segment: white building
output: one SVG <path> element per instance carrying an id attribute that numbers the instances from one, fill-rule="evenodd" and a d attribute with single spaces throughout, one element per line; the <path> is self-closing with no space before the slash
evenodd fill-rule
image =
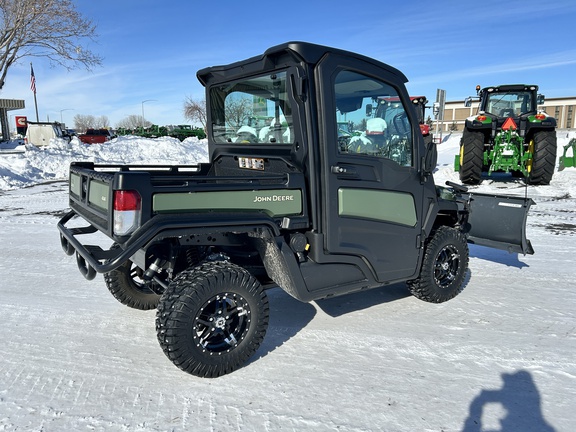
<path id="1" fill-rule="evenodd" d="M 571 97 L 546 98 L 544 103 L 539 109 L 556 118 L 557 122 L 558 128 L 567 129 L 576 128 L 576 96 Z M 473 102 L 471 107 L 465 107 L 464 99 L 461 101 L 447 101 L 445 104 L 444 117 L 444 121 L 440 123 L 439 127 L 445 132 L 452 130 L 462 131 L 464 127 L 465 119 L 477 113 L 478 106 L 478 102 Z M 435 122 L 432 129 L 435 130 Z"/>

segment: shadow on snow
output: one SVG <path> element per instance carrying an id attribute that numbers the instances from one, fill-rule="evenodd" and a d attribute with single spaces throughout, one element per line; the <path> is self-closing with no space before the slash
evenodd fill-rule
<path id="1" fill-rule="evenodd" d="M 530 373 L 525 370 L 520 370 L 510 374 L 506 373 L 502 374 L 503 385 L 500 389 L 492 390 L 483 389 L 472 401 L 469 408 L 469 414 L 464 424 L 463 432 L 497 431 L 502 432 L 530 431 L 547 432 L 554 432 L 555 430 L 544 418 L 542 411 L 540 394 Z M 492 408 L 498 408 L 499 416 L 488 416 Z"/>

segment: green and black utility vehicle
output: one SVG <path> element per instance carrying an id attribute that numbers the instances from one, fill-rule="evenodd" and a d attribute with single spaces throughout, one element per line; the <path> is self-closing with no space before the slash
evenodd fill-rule
<path id="1" fill-rule="evenodd" d="M 455 170 L 459 171 L 460 179 L 463 183 L 472 185 L 481 183 L 483 175 L 491 176 L 495 172 L 509 173 L 514 177 L 524 177 L 527 183 L 533 185 L 546 185 L 550 183 L 555 167 L 557 150 L 556 127 L 556 119 L 537 108 L 544 103 L 544 96 L 538 93 L 538 85 L 513 84 L 488 87 L 480 89 L 480 85 L 476 88 L 480 103 L 477 115 L 467 118 L 460 145 L 460 152 L 455 158 Z M 466 98 L 465 106 L 471 106 L 472 98 Z"/>
<path id="2" fill-rule="evenodd" d="M 157 308 L 156 325 L 158 340 L 167 357 L 180 369 L 201 377 L 217 377 L 241 367 L 259 348 L 268 326 L 269 310 L 266 288 L 278 286 L 296 299 L 306 302 L 403 282 L 415 297 L 437 303 L 451 299 L 464 288 L 468 261 L 468 242 L 500 248 L 517 253 L 534 253 L 524 231 L 530 199 L 467 193 L 461 185 L 436 186 L 432 177 L 437 155 L 434 144 L 425 145 L 418 118 L 405 86 L 406 78 L 400 71 L 373 59 L 349 52 L 302 42 L 291 42 L 270 48 L 261 55 L 229 65 L 206 68 L 196 74 L 206 89 L 210 162 L 189 166 L 96 165 L 89 162 L 72 162 L 70 169 L 70 212 L 58 223 L 63 250 L 76 257 L 79 269 L 88 280 L 103 272 L 107 287 L 122 304 L 139 309 Z M 396 99 L 395 116 L 388 122 L 374 115 L 376 103 Z M 102 239 L 89 240 L 100 231 L 114 243 L 107 249 L 100 247 Z M 338 133 L 343 122 L 355 133 Z"/>

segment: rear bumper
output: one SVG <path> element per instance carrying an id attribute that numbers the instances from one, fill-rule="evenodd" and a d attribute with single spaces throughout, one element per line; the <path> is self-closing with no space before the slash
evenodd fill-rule
<path id="1" fill-rule="evenodd" d="M 276 237 L 280 235 L 279 227 L 274 219 L 258 213 L 211 213 L 207 219 L 206 214 L 177 214 L 157 215 L 139 228 L 123 243 L 119 243 L 120 247 L 114 247 L 104 250 L 100 246 L 83 244 L 77 237 L 82 235 L 94 233 L 100 231 L 89 222 L 87 226 L 76 228 L 70 228 L 65 225 L 76 216 L 80 216 L 72 209 L 57 223 L 62 248 L 67 255 L 75 255 L 80 272 L 88 279 L 93 279 L 97 273 L 107 273 L 117 268 L 130 259 L 141 250 L 146 250 L 152 242 L 163 241 L 167 239 L 180 238 L 192 235 L 204 235 L 209 239 L 211 234 L 235 232 L 250 233 L 256 237 L 261 236 L 264 231 L 269 232 L 271 237 Z M 210 245 L 214 243 L 209 241 L 205 244 Z"/>
<path id="2" fill-rule="evenodd" d="M 83 227 L 73 228 L 69 228 L 65 225 L 77 214 L 73 211 L 69 211 L 58 223 L 57 226 L 60 233 L 60 239 L 62 248 L 67 255 L 75 255 L 80 272 L 89 280 L 93 279 L 97 273 L 106 273 L 115 269 L 121 265 L 126 261 L 140 249 L 144 242 L 135 242 L 125 249 L 119 248 L 104 250 L 100 246 L 90 245 L 83 245 L 76 237 L 76 236 L 94 233 L 98 231 L 94 226 L 90 225 Z"/>

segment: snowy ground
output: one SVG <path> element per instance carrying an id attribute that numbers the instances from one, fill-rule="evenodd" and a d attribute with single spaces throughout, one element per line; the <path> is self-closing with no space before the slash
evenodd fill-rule
<path id="1" fill-rule="evenodd" d="M 109 294 L 100 275 L 95 281 L 86 281 L 77 270 L 75 260 L 62 253 L 55 224 L 68 205 L 64 180 L 70 159 L 121 162 L 191 163 L 206 158 L 205 144 L 194 141 L 120 139 L 106 146 L 56 145 L 19 154 L 0 154 L 0 380 L 0 431 L 337 431 L 573 431 L 576 424 L 576 293 L 574 289 L 576 245 L 576 168 L 556 173 L 550 186 L 529 187 L 527 193 L 538 203 L 529 211 L 528 234 L 537 253 L 525 256 L 471 246 L 470 281 L 463 293 L 447 303 L 436 305 L 416 300 L 400 285 L 309 304 L 299 303 L 279 289 L 270 290 L 271 321 L 265 341 L 250 363 L 234 373 L 217 379 L 200 379 L 181 372 L 164 356 L 156 340 L 153 311 L 143 312 L 124 307 Z M 458 146 L 458 133 L 440 143 L 437 183 L 458 179 L 451 166 Z M 524 195 L 522 184 L 485 181 L 477 190 Z M 568 141 L 567 131 L 560 131 L 559 148 Z"/>

